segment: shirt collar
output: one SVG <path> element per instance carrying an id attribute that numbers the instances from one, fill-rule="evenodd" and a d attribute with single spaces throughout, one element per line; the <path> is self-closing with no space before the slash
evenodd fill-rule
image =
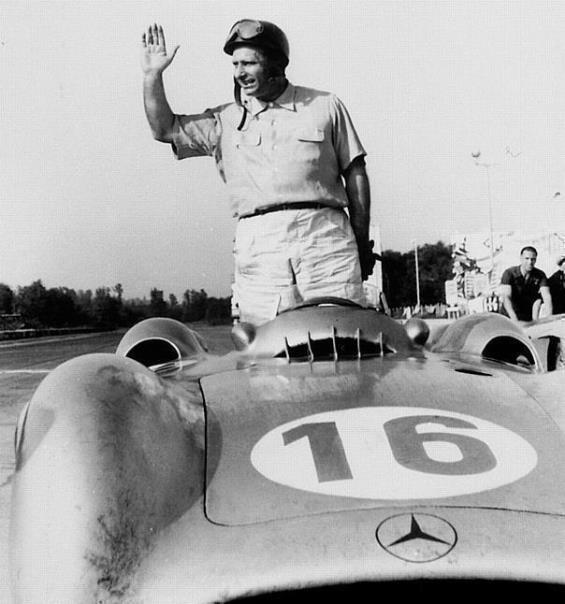
<path id="1" fill-rule="evenodd" d="M 245 97 L 242 93 L 242 102 L 247 110 L 254 116 L 255 116 L 269 107 L 276 105 L 290 111 L 295 111 L 295 87 L 289 82 L 285 89 L 278 98 L 271 102 L 264 101 L 256 98 L 257 97 Z"/>

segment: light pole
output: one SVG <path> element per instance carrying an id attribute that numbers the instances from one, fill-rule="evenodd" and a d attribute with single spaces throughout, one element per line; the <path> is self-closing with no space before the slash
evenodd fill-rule
<path id="1" fill-rule="evenodd" d="M 418 311 L 420 311 L 420 294 L 419 271 L 418 248 L 418 246 L 415 240 L 413 240 L 414 249 L 415 257 L 415 267 L 416 285 L 417 307 Z"/>
<path id="2" fill-rule="evenodd" d="M 478 159 L 482 153 L 480 151 L 471 154 L 477 166 L 485 168 L 487 179 L 488 216 L 489 223 L 490 255 L 491 266 L 489 278 L 489 286 L 491 285 L 490 281 L 494 270 L 494 244 L 493 229 L 492 206 L 490 172 L 490 168 L 496 164 L 493 163 L 479 162 Z"/>

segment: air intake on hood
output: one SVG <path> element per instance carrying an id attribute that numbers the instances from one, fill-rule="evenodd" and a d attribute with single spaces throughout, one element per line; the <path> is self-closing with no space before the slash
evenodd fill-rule
<path id="1" fill-rule="evenodd" d="M 290 345 L 285 336 L 285 349 L 274 356 L 286 358 L 291 362 L 302 362 L 347 360 L 373 357 L 381 357 L 388 355 L 395 354 L 396 350 L 389 346 L 384 340 L 382 332 L 378 334 L 376 340 L 364 339 L 359 328 L 354 337 L 338 337 L 334 327 L 330 338 L 312 339 L 309 331 L 306 341 Z"/>
<path id="2" fill-rule="evenodd" d="M 482 357 L 486 359 L 507 363 L 523 367 L 531 367 L 535 366 L 535 360 L 533 354 L 526 345 L 519 339 L 509 336 L 499 336 L 490 340 L 484 348 L 482 352 Z"/>
<path id="3" fill-rule="evenodd" d="M 159 368 L 161 366 L 167 365 L 179 362 L 181 358 L 180 352 L 177 346 L 167 339 L 162 338 L 152 337 L 138 342 L 128 350 L 125 356 L 137 361 L 147 367 L 153 369 Z"/>

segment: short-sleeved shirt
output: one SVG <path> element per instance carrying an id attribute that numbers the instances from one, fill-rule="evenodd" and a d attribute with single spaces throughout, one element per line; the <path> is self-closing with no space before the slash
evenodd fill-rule
<path id="1" fill-rule="evenodd" d="M 550 276 L 548 282 L 552 299 L 553 313 L 558 314 L 565 313 L 565 274 L 562 270 L 558 270 Z"/>
<path id="2" fill-rule="evenodd" d="M 530 272 L 527 280 L 522 273 L 519 265 L 508 268 L 504 272 L 501 279 L 501 285 L 511 285 L 511 295 L 513 308 L 519 320 L 528 321 L 532 321 L 532 307 L 534 302 L 540 298 L 540 288 L 548 285 L 547 279 L 545 273 L 541 270 L 534 267 Z"/>
<path id="3" fill-rule="evenodd" d="M 199 156 L 214 156 L 220 175 L 227 185 L 234 216 L 248 214 L 259 208 L 294 202 L 318 202 L 331 207 L 347 207 L 347 199 L 342 174 L 356 157 L 366 154 L 344 105 L 334 94 L 290 84 L 275 101 L 267 103 L 254 99 L 242 128 L 238 129 L 242 121 L 243 108 L 235 102 L 219 106 L 196 115 L 175 115 L 172 147 L 177 159 Z"/>

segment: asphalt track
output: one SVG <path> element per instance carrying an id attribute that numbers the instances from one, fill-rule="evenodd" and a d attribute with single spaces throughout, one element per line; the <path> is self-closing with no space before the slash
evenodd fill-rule
<path id="1" fill-rule="evenodd" d="M 114 352 L 124 332 L 115 331 L 102 333 L 38 338 L 31 340 L 0 342 L 0 603 L 10 603 L 8 564 L 8 547 L 11 482 L 14 470 L 14 434 L 18 415 L 29 400 L 37 387 L 47 374 L 65 361 L 80 355 L 91 353 Z M 195 325 L 194 328 L 203 336 L 211 353 L 223 354 L 233 349 L 230 338 L 230 326 L 211 327 L 207 325 Z"/>

